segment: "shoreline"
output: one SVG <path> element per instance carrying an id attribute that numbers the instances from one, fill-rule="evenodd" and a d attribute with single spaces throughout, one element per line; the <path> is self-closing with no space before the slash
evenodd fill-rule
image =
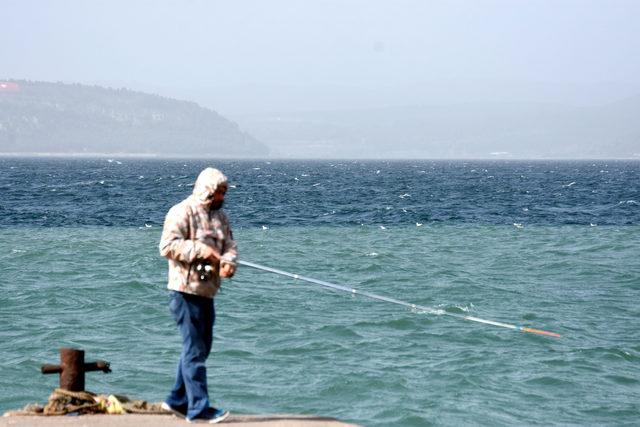
<path id="1" fill-rule="evenodd" d="M 0 152 L 0 158 L 45 158 L 68 159 L 95 159 L 112 158 L 150 160 L 221 160 L 252 161 L 387 161 L 392 162 L 415 161 L 461 161 L 465 162 L 482 161 L 527 162 L 579 162 L 602 161 L 640 161 L 640 154 L 628 157 L 604 157 L 600 158 L 588 157 L 579 158 L 565 157 L 537 157 L 533 158 L 519 157 L 431 157 L 419 157 L 415 158 L 405 157 L 346 157 L 342 158 L 330 157 L 290 157 L 268 156 L 237 156 L 229 155 L 203 156 L 172 154 L 140 153 L 121 153 L 81 152 L 75 153 L 39 152 Z"/>

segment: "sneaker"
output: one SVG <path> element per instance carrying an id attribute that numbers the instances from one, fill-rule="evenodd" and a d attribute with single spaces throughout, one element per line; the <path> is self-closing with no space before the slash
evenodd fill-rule
<path id="1" fill-rule="evenodd" d="M 187 418 L 187 421 L 191 423 L 206 423 L 213 424 L 221 422 L 229 416 L 229 412 L 221 409 L 213 408 L 209 408 L 205 414 L 199 417 L 191 419 Z"/>
<path id="2" fill-rule="evenodd" d="M 183 412 L 182 410 L 176 407 L 171 407 L 168 403 L 164 402 L 161 404 L 161 408 L 166 411 L 171 413 L 175 416 L 181 418 L 186 418 L 186 411 Z"/>

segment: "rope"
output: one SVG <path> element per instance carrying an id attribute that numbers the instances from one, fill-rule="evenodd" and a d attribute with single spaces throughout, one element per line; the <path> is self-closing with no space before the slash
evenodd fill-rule
<path id="1" fill-rule="evenodd" d="M 52 416 L 60 416 L 75 413 L 83 415 L 88 414 L 122 414 L 129 413 L 133 414 L 162 415 L 166 415 L 170 413 L 161 408 L 161 403 L 152 403 L 142 400 L 131 400 L 127 396 L 119 395 L 100 395 L 87 391 L 76 392 L 58 388 L 49 396 L 46 406 L 42 406 L 38 404 L 28 404 L 21 410 L 8 412 L 3 415 L 8 416 L 27 416 L 31 415 Z"/>

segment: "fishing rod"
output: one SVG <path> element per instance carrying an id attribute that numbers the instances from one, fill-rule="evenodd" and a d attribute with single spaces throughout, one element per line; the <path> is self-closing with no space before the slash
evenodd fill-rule
<path id="1" fill-rule="evenodd" d="M 307 282 L 315 284 L 340 291 L 347 292 L 353 295 L 359 295 L 376 300 L 395 304 L 407 307 L 413 310 L 418 310 L 435 315 L 444 315 L 464 320 L 491 325 L 523 332 L 554 337 L 560 337 L 561 335 L 553 332 L 489 320 L 476 317 L 446 312 L 445 310 L 414 304 L 380 295 L 359 290 L 345 286 L 315 279 L 284 271 L 247 261 L 240 260 L 236 261 L 241 265 Z"/>

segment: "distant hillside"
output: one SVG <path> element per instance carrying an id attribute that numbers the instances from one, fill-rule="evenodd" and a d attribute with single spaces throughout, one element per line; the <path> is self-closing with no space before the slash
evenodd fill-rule
<path id="1" fill-rule="evenodd" d="M 635 96 L 622 101 L 595 107 L 573 107 L 553 104 L 511 103 L 466 104 L 442 106 L 416 106 L 337 111 L 324 111 L 240 116 L 235 119 L 248 131 L 277 151 L 272 155 L 285 157 L 388 158 L 640 158 L 640 97 Z"/>
<path id="2" fill-rule="evenodd" d="M 12 80 L 0 86 L 0 153 L 103 153 L 221 157 L 247 157 L 264 156 L 268 154 L 268 148 L 246 133 L 242 132 L 236 124 L 220 116 L 216 112 L 202 107 L 192 102 L 181 101 L 123 89 L 113 89 L 85 85 Z"/>

